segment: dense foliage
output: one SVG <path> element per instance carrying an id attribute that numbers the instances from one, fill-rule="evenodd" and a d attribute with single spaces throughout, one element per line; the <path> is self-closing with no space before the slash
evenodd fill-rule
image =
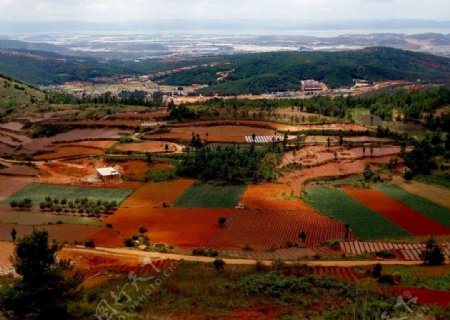
<path id="1" fill-rule="evenodd" d="M 383 47 L 377 47 L 354 51 L 336 52 L 277 52 L 241 55 L 233 56 L 228 58 L 229 63 L 228 68 L 235 70 L 223 81 L 218 80 L 211 86 L 200 91 L 204 93 L 220 93 L 226 95 L 249 94 L 247 93 L 258 94 L 269 92 L 299 90 L 300 81 L 304 79 L 316 79 L 324 82 L 333 88 L 352 85 L 354 79 L 366 79 L 372 81 L 390 80 L 394 79 L 415 81 L 419 79 L 427 81 L 434 81 L 445 80 L 449 78 L 450 60 L 447 58 Z M 173 76 L 169 76 L 162 81 L 175 86 L 178 79 L 182 79 L 184 83 L 195 83 L 198 78 L 198 70 L 192 69 Z M 210 74 L 220 71 L 216 67 L 212 67 Z"/>
<path id="2" fill-rule="evenodd" d="M 289 107 L 301 111 L 328 116 L 343 118 L 349 116 L 351 109 L 369 109 L 372 115 L 377 115 L 383 120 L 392 120 L 394 111 L 404 115 L 404 120 L 411 120 L 415 121 L 424 118 L 425 125 L 432 129 L 440 128 L 449 130 L 450 126 L 450 114 L 446 113 L 440 114 L 433 114 L 438 109 L 450 105 L 450 89 L 445 86 L 435 88 L 430 88 L 414 91 L 398 90 L 391 94 L 385 93 L 376 94 L 368 96 L 350 96 L 346 97 L 340 96 L 334 98 L 325 96 L 315 96 L 309 99 L 282 99 L 276 100 L 260 99 L 256 100 L 244 99 L 212 99 L 203 103 L 202 106 L 221 109 L 228 108 L 237 110 L 246 109 L 251 110 L 274 111 L 279 108 L 284 108 Z M 177 116 L 181 110 L 177 110 Z M 192 119 L 196 115 L 190 115 Z"/>
<path id="3" fill-rule="evenodd" d="M 79 291 L 78 287 L 81 283 L 82 279 L 82 275 L 78 273 L 67 274 L 71 269 L 68 261 L 56 259 L 56 254 L 61 248 L 60 244 L 54 243 L 49 246 L 48 232 L 44 231 L 34 230 L 32 234 L 26 236 L 18 240 L 14 253 L 13 262 L 16 272 L 22 277 L 13 281 L 12 286 L 6 284 L 0 288 L 0 309 L 4 317 L 11 319 L 69 319 L 68 308 L 68 303 L 78 295 Z"/>
<path id="4" fill-rule="evenodd" d="M 281 156 L 275 152 L 257 151 L 253 148 L 240 151 L 239 146 L 219 146 L 215 148 L 206 146 L 201 148 L 197 151 L 187 155 L 184 158 L 179 164 L 177 170 L 178 174 L 186 177 L 197 178 L 204 181 L 209 181 L 213 180 L 236 184 L 251 182 L 255 182 L 268 181 L 276 179 L 276 168 Z"/>

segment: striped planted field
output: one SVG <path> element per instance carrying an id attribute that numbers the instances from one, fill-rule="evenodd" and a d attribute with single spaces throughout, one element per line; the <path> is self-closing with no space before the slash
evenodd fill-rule
<path id="1" fill-rule="evenodd" d="M 212 244 L 216 247 L 242 247 L 249 246 L 256 249 L 275 248 L 281 248 L 286 246 L 289 242 L 307 246 L 318 246 L 322 243 L 331 240 L 343 239 L 345 235 L 345 229 L 344 225 L 334 220 L 319 214 L 313 211 L 293 211 L 271 210 L 234 210 L 232 214 L 228 219 L 224 227 L 219 230 L 212 240 Z M 306 232 L 306 240 L 304 244 L 300 239 L 298 235 L 302 231 Z M 354 238 L 351 233 L 349 238 Z"/>
<path id="2" fill-rule="evenodd" d="M 435 203 L 405 190 L 398 186 L 389 184 L 390 185 L 380 185 L 377 189 L 390 197 L 404 204 L 418 212 L 422 213 L 424 215 L 445 225 L 450 228 L 450 209 L 439 205 Z"/>
<path id="3" fill-rule="evenodd" d="M 353 282 L 358 280 L 361 278 L 353 268 L 349 267 L 335 267 L 317 266 L 319 267 L 314 267 L 314 274 L 318 276 L 332 278 L 347 281 Z"/>
<path id="4" fill-rule="evenodd" d="M 371 189 L 360 189 L 344 188 L 345 192 L 356 200 L 388 219 L 405 230 L 416 236 L 441 235 L 446 235 L 450 234 L 450 228 L 436 221 L 431 219 L 377 190 Z"/>
<path id="5" fill-rule="evenodd" d="M 333 189 L 320 186 L 311 186 L 306 188 L 306 192 L 305 199 L 306 203 L 318 211 L 336 219 L 344 223 L 349 224 L 352 231 L 358 238 L 368 240 L 372 239 L 391 238 L 391 237 L 398 238 L 409 236 L 408 232 L 351 197 L 341 189 Z"/>

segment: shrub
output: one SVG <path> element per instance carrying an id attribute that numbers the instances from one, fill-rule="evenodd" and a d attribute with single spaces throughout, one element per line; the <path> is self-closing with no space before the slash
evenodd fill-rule
<path id="1" fill-rule="evenodd" d="M 128 238 L 124 240 L 124 243 L 125 247 L 134 247 L 134 243 L 133 239 L 129 238 Z"/>
<path id="2" fill-rule="evenodd" d="M 227 218 L 225 217 L 219 217 L 218 222 L 221 227 L 223 227 L 225 224 L 227 220 Z"/>
<path id="3" fill-rule="evenodd" d="M 93 240 L 89 240 L 85 242 L 85 247 L 88 248 L 94 248 L 96 247 L 94 242 Z"/>
<path id="4" fill-rule="evenodd" d="M 445 257 L 443 252 L 441 248 L 437 242 L 432 238 L 430 238 L 426 243 L 425 249 L 420 255 L 421 259 L 423 260 L 425 265 L 435 266 L 444 264 L 445 260 Z"/>
<path id="5" fill-rule="evenodd" d="M 225 263 L 222 259 L 215 259 L 213 262 L 213 264 L 214 268 L 218 271 L 222 271 L 224 269 Z"/>
<path id="6" fill-rule="evenodd" d="M 145 226 L 141 226 L 139 229 L 139 233 L 142 234 L 149 232 L 148 231 L 148 230 Z"/>

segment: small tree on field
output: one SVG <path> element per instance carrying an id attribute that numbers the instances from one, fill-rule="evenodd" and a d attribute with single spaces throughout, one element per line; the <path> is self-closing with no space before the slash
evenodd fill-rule
<path id="1" fill-rule="evenodd" d="M 142 235 L 148 232 L 148 231 L 147 227 L 143 226 L 142 225 L 139 229 L 139 233 Z"/>
<path id="2" fill-rule="evenodd" d="M 11 237 L 13 242 L 14 242 L 16 241 L 17 233 L 16 229 L 14 227 L 11 232 Z"/>
<path id="3" fill-rule="evenodd" d="M 439 245 L 437 241 L 432 238 L 431 238 L 426 242 L 425 246 L 425 250 L 420 254 L 421 259 L 423 260 L 425 265 L 435 266 L 444 264 L 445 260 L 445 257 L 441 247 Z"/>
<path id="4" fill-rule="evenodd" d="M 367 163 L 365 166 L 365 168 L 363 173 L 364 177 L 367 182 L 370 181 L 373 175 L 373 172 L 372 172 L 370 164 Z"/>
<path id="5" fill-rule="evenodd" d="M 372 271 L 372 276 L 375 278 L 379 278 L 381 276 L 382 272 L 382 265 L 378 263 L 378 264 L 375 265 Z"/>
<path id="6" fill-rule="evenodd" d="M 298 236 L 301 241 L 302 239 L 302 242 L 305 242 L 307 237 L 307 233 L 306 235 L 305 231 L 301 231 Z"/>
<path id="7" fill-rule="evenodd" d="M 226 223 L 227 219 L 226 217 L 219 217 L 218 222 L 221 227 L 224 227 L 225 223 Z"/>
<path id="8" fill-rule="evenodd" d="M 222 271 L 224 269 L 225 263 L 222 259 L 215 259 L 213 262 L 213 264 L 214 268 L 218 271 Z"/>

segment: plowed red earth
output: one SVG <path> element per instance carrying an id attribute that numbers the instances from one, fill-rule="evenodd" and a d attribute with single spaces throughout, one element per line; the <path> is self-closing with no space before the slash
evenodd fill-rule
<path id="1" fill-rule="evenodd" d="M 291 199 L 291 190 L 288 185 L 280 184 L 264 184 L 260 185 L 249 185 L 246 190 L 241 199 L 240 202 L 244 204 L 246 208 L 250 209 L 275 210 L 303 210 L 307 211 L 312 209 L 305 204 L 301 199 Z"/>
<path id="2" fill-rule="evenodd" d="M 111 223 L 113 227 L 126 237 L 130 237 L 134 234 L 138 233 L 140 226 L 146 226 L 149 232 L 148 234 L 151 242 L 162 242 L 181 247 L 206 247 L 210 245 L 211 240 L 220 228 L 218 221 L 219 217 L 229 217 L 233 211 L 229 209 L 196 209 L 164 208 L 138 207 L 136 208 L 121 208 L 111 216 L 105 219 L 103 223 Z"/>
<path id="3" fill-rule="evenodd" d="M 437 305 L 443 307 L 450 305 L 450 291 L 444 291 L 428 289 L 417 288 L 411 287 L 390 287 L 385 289 L 388 293 L 398 297 L 399 296 L 404 296 L 406 295 L 412 298 L 417 298 L 417 304 Z M 404 298 L 405 303 L 409 299 Z"/>
<path id="4" fill-rule="evenodd" d="M 4 200 L 27 185 L 33 181 L 33 178 L 23 177 L 4 176 L 0 176 L 0 201 Z"/>
<path id="5" fill-rule="evenodd" d="M 450 234 L 450 228 L 447 227 L 427 217 L 377 190 L 369 189 L 356 190 L 348 187 L 344 189 L 349 195 L 393 222 L 414 235 L 423 236 L 433 235 L 434 236 Z"/>
<path id="6" fill-rule="evenodd" d="M 318 246 L 325 241 L 341 239 L 345 236 L 345 227 L 341 223 L 312 211 L 288 211 L 256 210 L 234 210 L 232 215 L 227 221 L 224 227 L 220 229 L 212 241 L 212 244 L 217 247 L 240 247 L 249 246 L 256 249 L 277 248 L 285 247 L 288 242 L 296 243 L 300 245 L 313 246 Z M 302 243 L 298 236 L 301 231 L 304 231 L 307 235 L 305 243 Z M 353 235 L 349 236 L 354 239 Z"/>
<path id="7" fill-rule="evenodd" d="M 34 158 L 37 160 L 48 160 L 68 158 L 82 156 L 95 155 L 99 155 L 104 153 L 100 150 L 95 148 L 81 147 L 56 147 L 55 152 L 46 154 L 39 155 Z"/>
<path id="8" fill-rule="evenodd" d="M 356 281 L 361 278 L 359 276 L 353 268 L 349 267 L 325 267 L 322 266 L 318 267 L 314 267 L 314 274 L 316 275 L 338 279 L 340 280 L 351 281 L 351 282 Z"/>
<path id="9" fill-rule="evenodd" d="M 11 239 L 10 233 L 13 228 L 15 228 L 17 232 L 17 236 L 21 237 L 32 232 L 34 228 L 47 230 L 49 233 L 49 239 L 54 239 L 58 241 L 72 243 L 76 241 L 83 242 L 89 240 L 98 232 L 104 230 L 101 228 L 92 226 L 78 225 L 67 225 L 69 224 L 54 225 L 36 226 L 26 225 L 8 224 L 0 223 L 0 241 L 10 241 Z M 99 243 L 97 244 L 101 245 L 104 243 Z"/>

